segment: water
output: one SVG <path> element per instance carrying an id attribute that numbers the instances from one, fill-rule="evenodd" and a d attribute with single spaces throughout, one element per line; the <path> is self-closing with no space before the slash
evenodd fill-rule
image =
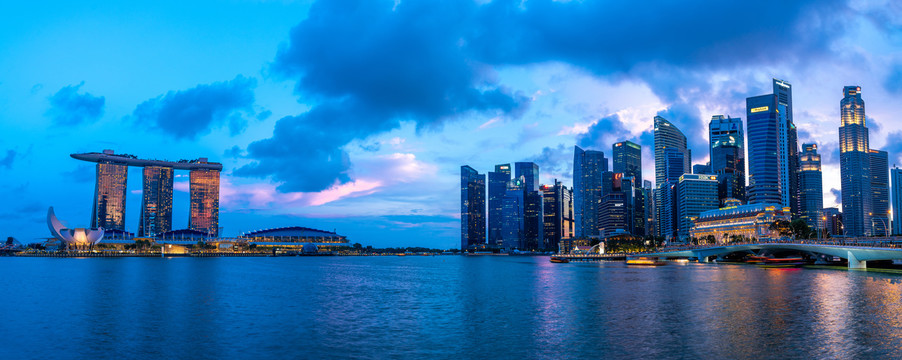
<path id="1" fill-rule="evenodd" d="M 1 358 L 289 358 L 726 358 L 902 358 L 902 275 L 833 270 L 763 269 L 754 266 L 702 264 L 674 265 L 653 268 L 627 267 L 620 263 L 587 263 L 551 264 L 543 257 L 405 257 L 166 258 L 68 259 L 40 258 L 0 258 L 0 298 L 3 309 L 0 330 Z"/>

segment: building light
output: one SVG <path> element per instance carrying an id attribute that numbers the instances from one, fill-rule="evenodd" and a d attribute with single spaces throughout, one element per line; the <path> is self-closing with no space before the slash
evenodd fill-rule
<path id="1" fill-rule="evenodd" d="M 769 110 L 769 106 L 762 106 L 764 107 L 759 107 L 753 108 L 749 111 L 752 113 L 755 113 Z"/>

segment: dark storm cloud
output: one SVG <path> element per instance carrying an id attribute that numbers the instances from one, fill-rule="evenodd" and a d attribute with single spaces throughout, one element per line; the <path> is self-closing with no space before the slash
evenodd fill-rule
<path id="1" fill-rule="evenodd" d="M 14 150 L 7 150 L 6 154 L 4 157 L 0 158 L 0 167 L 4 167 L 8 169 L 10 169 L 17 156 L 17 152 Z"/>
<path id="2" fill-rule="evenodd" d="M 835 198 L 834 200 L 837 205 L 841 205 L 842 203 L 842 201 L 841 190 L 834 188 L 832 188 L 831 187 L 830 192 Z"/>
<path id="3" fill-rule="evenodd" d="M 544 147 L 541 153 L 533 157 L 525 160 L 535 162 L 539 167 L 541 173 L 550 174 L 557 174 L 564 178 L 558 180 L 568 179 L 572 178 L 573 147 L 561 144 L 556 147 Z"/>
<path id="4" fill-rule="evenodd" d="M 636 78 L 648 84 L 657 96 L 675 105 L 669 119 L 685 130 L 703 121 L 698 113 L 683 106 L 711 96 L 709 72 L 751 65 L 756 66 L 806 62 L 828 53 L 834 37 L 845 29 L 837 18 L 846 6 L 836 1 L 764 1 L 749 3 L 696 1 L 643 3 L 639 6 L 629 2 L 578 2 L 499 0 L 480 5 L 472 1 L 344 1 L 317 2 L 311 8 L 307 18 L 291 31 L 288 44 L 280 50 L 272 67 L 273 72 L 296 82 L 296 93 L 317 105 L 307 114 L 281 119 L 272 138 L 259 141 L 248 148 L 249 156 L 257 161 L 240 171 L 247 176 L 270 176 L 283 182 L 282 190 L 296 189 L 317 190 L 348 179 L 349 161 L 342 147 L 352 140 L 397 128 L 400 120 L 413 120 L 419 130 L 436 128 L 464 113 L 491 112 L 516 116 L 527 104 L 527 99 L 500 86 L 494 78 L 493 67 L 557 61 L 583 68 L 598 76 L 614 79 Z M 687 134 L 693 148 L 707 148 L 703 137 Z M 280 139 L 310 145 L 303 147 L 275 144 Z M 675 110 L 687 110 L 690 114 L 677 114 Z"/>
<path id="5" fill-rule="evenodd" d="M 619 141 L 623 138 L 629 136 L 629 131 L 627 130 L 617 114 L 614 114 L 600 119 L 595 123 L 589 127 L 587 132 L 577 137 L 577 144 L 584 149 L 588 149 L 599 150 L 609 154 L 613 143 Z"/>
<path id="6" fill-rule="evenodd" d="M 190 89 L 179 91 L 170 91 L 165 94 L 139 104 L 134 111 L 134 119 L 138 126 L 151 126 L 177 138 L 193 139 L 210 132 L 213 128 L 224 125 L 228 126 L 232 135 L 239 133 L 247 126 L 247 122 L 241 115 L 241 110 L 250 113 L 255 99 L 253 90 L 257 80 L 239 75 L 231 81 L 202 84 Z"/>
<path id="7" fill-rule="evenodd" d="M 77 85 L 70 85 L 62 88 L 52 96 L 48 98 L 51 106 L 46 113 L 53 121 L 57 125 L 62 125 L 66 126 L 77 125 L 82 123 L 95 121 L 101 117 L 104 111 L 105 99 L 103 96 L 98 97 L 94 96 L 89 93 L 79 93 L 79 89 L 85 84 L 82 82 Z"/>

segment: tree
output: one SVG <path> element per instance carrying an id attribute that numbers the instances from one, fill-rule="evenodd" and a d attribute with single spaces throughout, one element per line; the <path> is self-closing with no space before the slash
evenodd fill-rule
<path id="1" fill-rule="evenodd" d="M 792 234 L 797 238 L 810 238 L 812 233 L 811 229 L 805 221 L 801 219 L 797 219 L 792 221 L 790 225 L 791 226 Z"/>
<path id="2" fill-rule="evenodd" d="M 776 220 L 769 226 L 769 230 L 777 233 L 781 236 L 790 236 L 793 234 L 790 222 L 785 220 Z"/>

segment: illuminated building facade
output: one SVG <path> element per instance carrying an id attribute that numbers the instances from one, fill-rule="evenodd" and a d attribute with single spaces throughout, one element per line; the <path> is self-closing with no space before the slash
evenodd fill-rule
<path id="1" fill-rule="evenodd" d="M 686 173 L 685 162 L 685 154 L 677 149 L 669 148 L 663 150 L 663 168 L 664 182 L 656 191 L 655 207 L 657 213 L 655 222 L 657 227 L 656 232 L 660 236 L 669 241 L 677 236 L 677 231 L 679 227 L 679 223 L 677 219 L 678 213 L 677 205 L 678 201 L 676 194 L 677 185 L 681 176 Z"/>
<path id="2" fill-rule="evenodd" d="M 575 237 L 583 237 L 598 236 L 599 227 L 597 222 L 598 216 L 598 208 L 602 193 L 602 173 L 608 170 L 608 161 L 603 152 L 592 150 L 584 150 L 575 145 L 574 150 L 573 181 Z"/>
<path id="3" fill-rule="evenodd" d="M 872 203 L 871 220 L 870 224 L 872 229 L 871 234 L 876 235 L 890 235 L 890 203 L 888 153 L 885 151 L 869 149 L 870 163 Z"/>
<path id="4" fill-rule="evenodd" d="M 189 185 L 190 195 L 190 209 L 188 227 L 189 229 L 208 233 L 213 237 L 218 236 L 219 228 L 219 220 L 218 222 L 219 208 L 220 170 L 192 170 L 190 173 Z"/>
<path id="5" fill-rule="evenodd" d="M 477 247 L 484 244 L 486 239 L 486 230 L 485 175 L 479 173 L 471 167 L 466 165 L 461 167 L 461 250 L 465 251 L 469 248 Z"/>
<path id="6" fill-rule="evenodd" d="M 718 196 L 722 204 L 727 199 L 735 199 L 744 202 L 746 198 L 745 179 L 745 168 L 743 151 L 740 140 L 731 136 L 727 136 L 717 140 L 714 144 L 711 155 L 712 174 L 717 176 L 718 180 Z"/>
<path id="7" fill-rule="evenodd" d="M 856 236 L 867 236 L 871 234 L 872 195 L 871 182 L 869 136 L 866 124 L 864 101 L 861 96 L 861 90 L 859 86 L 846 86 L 843 90 L 844 98 L 840 101 L 841 119 L 841 125 L 839 129 L 842 208 L 844 229 L 845 235 Z"/>
<path id="8" fill-rule="evenodd" d="M 822 220 L 826 222 L 825 226 L 826 226 L 827 233 L 833 236 L 842 235 L 844 231 L 843 226 L 843 217 L 841 212 L 836 208 L 830 207 L 832 208 L 824 208 L 822 214 Z"/>
<path id="9" fill-rule="evenodd" d="M 656 189 L 661 188 L 665 182 L 670 176 L 669 172 L 674 172 L 677 168 L 671 165 L 670 170 L 665 168 L 667 161 L 673 156 L 665 154 L 668 150 L 679 152 L 682 156 L 682 167 L 678 169 L 680 172 L 671 182 L 675 183 L 678 177 L 683 174 L 691 171 L 691 152 L 688 146 L 687 138 L 677 127 L 661 116 L 654 116 L 654 147 L 655 169 L 655 185 Z M 655 206 L 658 210 L 657 217 L 660 219 L 663 214 L 663 198 L 659 194 L 655 199 Z M 655 221 L 657 227 L 654 233 L 664 236 L 661 227 L 662 221 Z"/>
<path id="10" fill-rule="evenodd" d="M 543 198 L 544 238 L 543 236 L 544 244 L 540 247 L 547 251 L 559 251 L 561 241 L 565 241 L 573 237 L 573 218 L 572 191 L 563 185 L 556 179 L 554 185 L 544 185 L 540 188 Z"/>
<path id="11" fill-rule="evenodd" d="M 793 214 L 797 214 L 800 205 L 799 201 L 798 156 L 797 130 L 793 122 L 791 85 L 783 80 L 773 79 L 773 94 L 764 95 L 747 98 L 747 127 L 749 166 L 749 179 L 747 194 L 749 203 L 778 203 L 785 207 L 790 207 Z"/>
<path id="12" fill-rule="evenodd" d="M 634 179 L 638 185 L 642 183 L 642 161 L 641 146 L 629 141 L 624 141 L 613 144 L 612 148 L 613 164 L 613 172 L 618 173 L 622 173 L 624 177 L 630 177 Z"/>
<path id="13" fill-rule="evenodd" d="M 714 150 L 715 146 L 718 142 L 723 143 L 734 143 L 740 150 L 740 154 L 744 159 L 744 139 L 743 124 L 741 118 L 733 118 L 729 116 L 714 115 L 709 123 L 709 149 L 710 159 L 714 158 Z M 712 172 L 716 171 L 717 169 L 711 160 Z"/>
<path id="14" fill-rule="evenodd" d="M 532 162 L 517 162 L 515 165 L 515 177 L 519 179 L 523 179 L 524 201 L 524 243 L 520 250 L 536 251 L 543 242 L 542 238 L 544 234 L 543 227 L 543 212 L 542 208 L 543 202 L 542 195 L 539 189 L 539 169 L 538 165 Z"/>
<path id="15" fill-rule="evenodd" d="M 776 236 L 770 229 L 771 224 L 778 220 L 791 221 L 790 207 L 782 207 L 777 204 L 749 204 L 705 211 L 699 214 L 690 233 L 693 238 L 705 238 L 710 235 L 720 242 L 727 240 L 724 235 L 733 236 L 741 236 L 748 240 L 753 239 L 772 238 Z"/>
<path id="16" fill-rule="evenodd" d="M 825 225 L 821 215 L 823 208 L 823 187 L 822 182 L 821 159 L 818 153 L 816 144 L 803 144 L 803 150 L 800 156 L 800 169 L 799 173 L 800 187 L 800 201 L 801 205 L 800 214 L 800 219 L 804 220 L 811 229 L 823 229 Z"/>
<path id="17" fill-rule="evenodd" d="M 676 191 L 678 220 L 678 236 L 680 240 L 687 240 L 690 234 L 690 230 L 699 214 L 705 211 L 719 208 L 720 202 L 717 195 L 718 191 L 718 184 L 716 176 L 712 175 L 690 174 L 685 174 L 679 178 Z"/>
<path id="18" fill-rule="evenodd" d="M 902 170 L 894 166 L 894 168 L 890 170 L 892 191 L 891 193 L 892 201 L 892 212 L 891 210 L 892 218 L 892 234 L 897 235 L 902 234 Z"/>
<path id="19" fill-rule="evenodd" d="M 523 249 L 525 246 L 525 226 L 524 222 L 525 216 L 525 180 L 522 176 L 511 180 L 508 184 L 507 190 L 502 200 L 502 238 L 498 246 L 506 250 Z"/>
<path id="20" fill-rule="evenodd" d="M 350 246 L 349 242 L 346 236 L 340 235 L 334 232 L 303 227 L 292 226 L 294 227 L 286 227 L 255 231 L 242 234 L 237 238 L 245 240 L 250 244 L 254 244 L 260 247 L 299 248 L 306 249 L 312 246 L 321 250 L 333 250 L 336 248 Z"/>
<path id="21" fill-rule="evenodd" d="M 153 237 L 157 234 L 167 232 L 172 230 L 172 213 L 173 181 L 173 168 L 169 167 L 155 166 L 146 166 L 143 170 L 142 211 L 138 229 L 138 237 Z"/>
<path id="22" fill-rule="evenodd" d="M 507 186 L 511 179 L 511 168 L 509 164 L 501 164 L 495 166 L 495 172 L 488 172 L 488 244 L 496 246 L 502 238 L 502 225 L 503 221 L 502 216 L 503 202 L 503 198 L 507 190 Z"/>
<path id="23" fill-rule="evenodd" d="M 125 230 L 125 206 L 128 169 L 128 165 L 115 159 L 106 159 L 97 162 L 96 171 L 95 193 L 92 213 L 91 228 L 99 228 L 121 230 Z M 105 154 L 108 151 L 112 154 L 110 150 L 105 150 Z"/>
<path id="24" fill-rule="evenodd" d="M 139 236 L 151 236 L 170 231 L 172 226 L 173 190 L 174 170 L 188 170 L 190 174 L 190 195 L 189 228 L 202 231 L 213 236 L 218 236 L 219 194 L 219 176 L 223 165 L 213 162 L 209 162 L 207 158 L 173 161 L 140 159 L 133 155 L 123 154 L 115 154 L 113 150 L 105 150 L 100 153 L 94 152 L 69 155 L 75 159 L 97 163 L 97 171 L 94 204 L 92 214 L 92 227 L 103 227 L 112 231 L 107 234 L 128 234 L 125 225 L 125 201 L 128 166 L 143 167 L 142 210 L 138 224 Z"/>

